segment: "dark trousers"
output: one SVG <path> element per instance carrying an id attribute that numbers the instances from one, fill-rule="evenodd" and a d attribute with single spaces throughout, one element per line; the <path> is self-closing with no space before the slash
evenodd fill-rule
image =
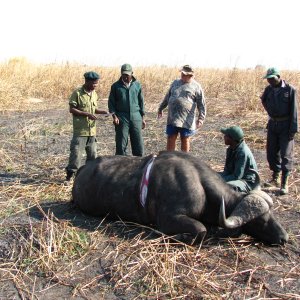
<path id="1" fill-rule="evenodd" d="M 94 136 L 73 136 L 70 146 L 70 153 L 68 166 L 66 167 L 66 171 L 72 173 L 76 173 L 79 168 L 83 165 L 83 159 L 84 151 L 86 154 L 86 161 L 91 160 L 96 158 L 97 156 L 97 150 L 96 137 Z"/>
<path id="2" fill-rule="evenodd" d="M 137 156 L 143 156 L 144 150 L 143 140 L 142 135 L 142 120 L 130 120 L 122 118 L 119 125 L 115 125 L 115 134 L 116 150 L 115 155 L 127 155 L 128 140 L 130 136 L 131 147 L 132 149 L 132 155 Z"/>
<path id="3" fill-rule="evenodd" d="M 270 169 L 275 172 L 281 172 L 279 171 L 287 172 L 291 171 L 293 165 L 294 145 L 294 140 L 289 140 L 289 121 L 275 121 L 269 120 L 268 124 L 267 141 L 267 158 L 269 165 Z"/>

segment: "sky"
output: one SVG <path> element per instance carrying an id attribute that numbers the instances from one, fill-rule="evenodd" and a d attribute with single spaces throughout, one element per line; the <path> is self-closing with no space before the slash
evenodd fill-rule
<path id="1" fill-rule="evenodd" d="M 0 61 L 7 61 L 11 58 L 24 57 L 34 63 L 76 63 L 97 66 L 119 66 L 124 63 L 129 63 L 135 66 L 150 66 L 154 65 L 179 66 L 189 64 L 195 67 L 212 68 L 253 68 L 258 65 L 267 67 L 274 66 L 280 69 L 300 70 L 300 49 L 299 32 L 300 4 L 299 0 L 175 0 L 58 0 L 16 0 L 12 1 L 0 1 L 1 15 L 0 22 L 1 34 Z"/>

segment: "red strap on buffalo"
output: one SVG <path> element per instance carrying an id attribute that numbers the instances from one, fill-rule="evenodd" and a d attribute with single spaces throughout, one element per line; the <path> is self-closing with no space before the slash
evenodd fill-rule
<path id="1" fill-rule="evenodd" d="M 147 195 L 148 189 L 149 179 L 150 173 L 154 160 L 156 157 L 156 155 L 154 155 L 147 163 L 145 167 L 144 166 L 144 170 L 140 186 L 140 202 L 143 207 L 145 207 Z"/>

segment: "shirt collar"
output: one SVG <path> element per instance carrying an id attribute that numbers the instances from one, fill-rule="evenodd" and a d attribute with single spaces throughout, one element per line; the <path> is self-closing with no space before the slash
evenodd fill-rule
<path id="1" fill-rule="evenodd" d="M 130 86 L 132 82 L 132 78 L 131 81 L 128 83 L 127 83 L 122 80 L 123 83 L 127 88 L 130 87 Z"/>

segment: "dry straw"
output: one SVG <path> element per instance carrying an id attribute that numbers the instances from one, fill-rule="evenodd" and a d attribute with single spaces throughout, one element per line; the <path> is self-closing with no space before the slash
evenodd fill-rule
<path id="1" fill-rule="evenodd" d="M 54 298 L 111 299 L 299 299 L 299 241 L 300 237 L 299 226 L 300 197 L 298 192 L 300 184 L 299 165 L 291 175 L 291 198 L 279 198 L 274 194 L 275 211 L 290 234 L 290 243 L 285 247 L 267 247 L 243 235 L 235 239 L 217 238 L 214 230 L 202 244 L 192 247 L 165 236 L 153 229 L 136 224 L 85 216 L 70 204 L 72 185 L 64 185 L 63 181 L 72 129 L 67 100 L 72 90 L 83 83 L 83 72 L 93 69 L 101 74 L 99 90 L 101 108 L 106 108 L 110 86 L 119 76 L 119 69 L 66 64 L 62 65 L 34 65 L 20 57 L 0 64 L 0 108 L 2 112 L 0 126 L 0 298 L 38 299 L 50 297 Z M 222 169 L 225 150 L 219 130 L 221 126 L 239 123 L 247 134 L 247 141 L 257 156 L 262 178 L 268 177 L 268 167 L 264 158 L 265 135 L 264 130 L 266 118 L 258 98 L 266 83 L 262 79 L 264 69 L 238 70 L 196 69 L 196 78 L 202 85 L 207 99 L 208 115 L 203 129 L 192 140 L 192 153 L 206 160 L 215 169 Z M 135 68 L 134 73 L 142 83 L 145 95 L 147 115 L 147 128 L 144 132 L 146 153 L 155 153 L 165 148 L 164 120 L 157 122 L 156 111 L 171 82 L 179 76 L 178 69 L 159 66 Z M 114 131 L 110 119 L 103 118 L 99 121 L 98 136 L 99 154 L 114 154 Z M 283 76 L 296 87 L 300 87 L 300 72 L 284 71 Z M 299 155 L 299 143 L 296 139 L 296 156 Z"/>

